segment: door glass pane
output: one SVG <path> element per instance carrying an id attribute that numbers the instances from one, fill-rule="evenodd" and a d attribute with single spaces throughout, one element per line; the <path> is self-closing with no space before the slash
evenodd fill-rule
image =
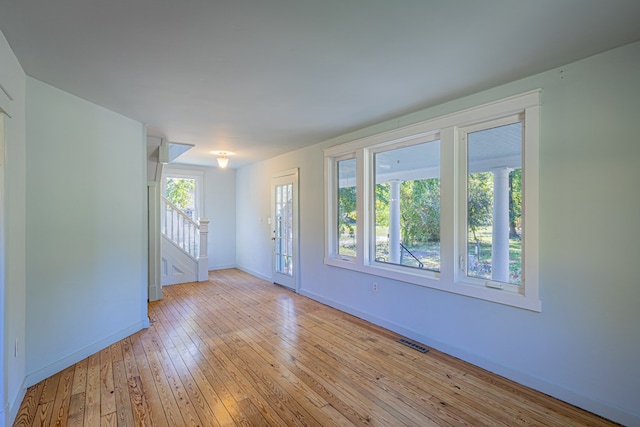
<path id="1" fill-rule="evenodd" d="M 468 133 L 467 218 L 467 275 L 471 277 L 521 285 L 522 270 L 522 122 L 515 123 Z"/>
<path id="2" fill-rule="evenodd" d="M 338 242 L 338 246 L 337 250 L 338 254 L 355 257 L 357 254 L 357 232 L 356 221 L 357 217 L 356 208 L 356 158 L 342 160 L 337 162 L 338 196 L 337 206 Z"/>
<path id="3" fill-rule="evenodd" d="M 284 185 L 277 185 L 275 188 L 276 194 L 275 217 L 275 238 L 276 272 L 293 277 L 293 188 L 292 184 L 286 184 Z"/>
<path id="4" fill-rule="evenodd" d="M 375 154 L 375 261 L 435 271 L 440 271 L 440 141 L 437 140 L 381 152 Z"/>

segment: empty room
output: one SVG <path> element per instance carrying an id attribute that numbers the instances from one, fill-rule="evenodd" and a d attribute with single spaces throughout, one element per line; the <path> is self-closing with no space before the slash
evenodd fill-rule
<path id="1" fill-rule="evenodd" d="M 640 2 L 631 0 L 415 1 L 332 0 L 313 2 L 291 0 L 83 2 L 0 1 L 0 355 L 2 359 L 0 425 L 412 425 L 640 425 L 640 288 L 635 265 L 640 258 L 640 177 Z"/>

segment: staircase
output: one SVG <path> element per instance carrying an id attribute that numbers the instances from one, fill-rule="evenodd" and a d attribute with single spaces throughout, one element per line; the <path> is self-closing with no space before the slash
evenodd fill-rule
<path id="1" fill-rule="evenodd" d="M 162 234 L 161 251 L 161 284 L 165 285 L 208 280 L 208 257 L 207 253 L 208 219 L 204 218 L 195 221 L 184 211 L 169 201 L 165 196 L 161 195 L 161 230 Z"/>

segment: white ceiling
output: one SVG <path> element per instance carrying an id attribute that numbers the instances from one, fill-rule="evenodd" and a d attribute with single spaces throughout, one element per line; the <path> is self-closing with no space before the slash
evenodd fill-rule
<path id="1" fill-rule="evenodd" d="M 0 27 L 28 75 L 148 125 L 148 134 L 197 146 L 180 158 L 179 162 L 215 166 L 213 150 L 235 151 L 230 167 L 237 167 L 322 141 L 365 126 L 559 66 L 640 39 L 640 0 L 181 0 L 0 0 Z"/>

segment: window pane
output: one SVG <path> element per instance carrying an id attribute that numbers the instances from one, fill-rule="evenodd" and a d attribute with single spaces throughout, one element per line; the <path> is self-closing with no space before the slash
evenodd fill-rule
<path id="1" fill-rule="evenodd" d="M 196 219 L 198 215 L 194 215 L 195 209 L 195 195 L 196 183 L 195 179 L 171 177 L 167 177 L 165 184 L 165 196 L 169 201 L 182 210 L 192 219 Z"/>
<path id="2" fill-rule="evenodd" d="M 468 133 L 467 222 L 467 275 L 471 277 L 521 285 L 522 262 L 522 122 L 506 125 Z"/>
<path id="3" fill-rule="evenodd" d="M 342 160 L 337 162 L 338 196 L 337 210 L 338 240 L 338 245 L 337 254 L 356 257 L 357 253 L 357 234 L 356 221 L 357 217 L 356 208 L 356 158 Z"/>
<path id="4" fill-rule="evenodd" d="M 375 240 L 375 261 L 437 271 L 440 271 L 440 141 L 432 141 L 375 154 Z"/>
<path id="5" fill-rule="evenodd" d="M 276 271 L 279 273 L 293 276 L 293 200 L 292 196 L 293 184 L 276 185 L 276 208 L 275 239 Z"/>

